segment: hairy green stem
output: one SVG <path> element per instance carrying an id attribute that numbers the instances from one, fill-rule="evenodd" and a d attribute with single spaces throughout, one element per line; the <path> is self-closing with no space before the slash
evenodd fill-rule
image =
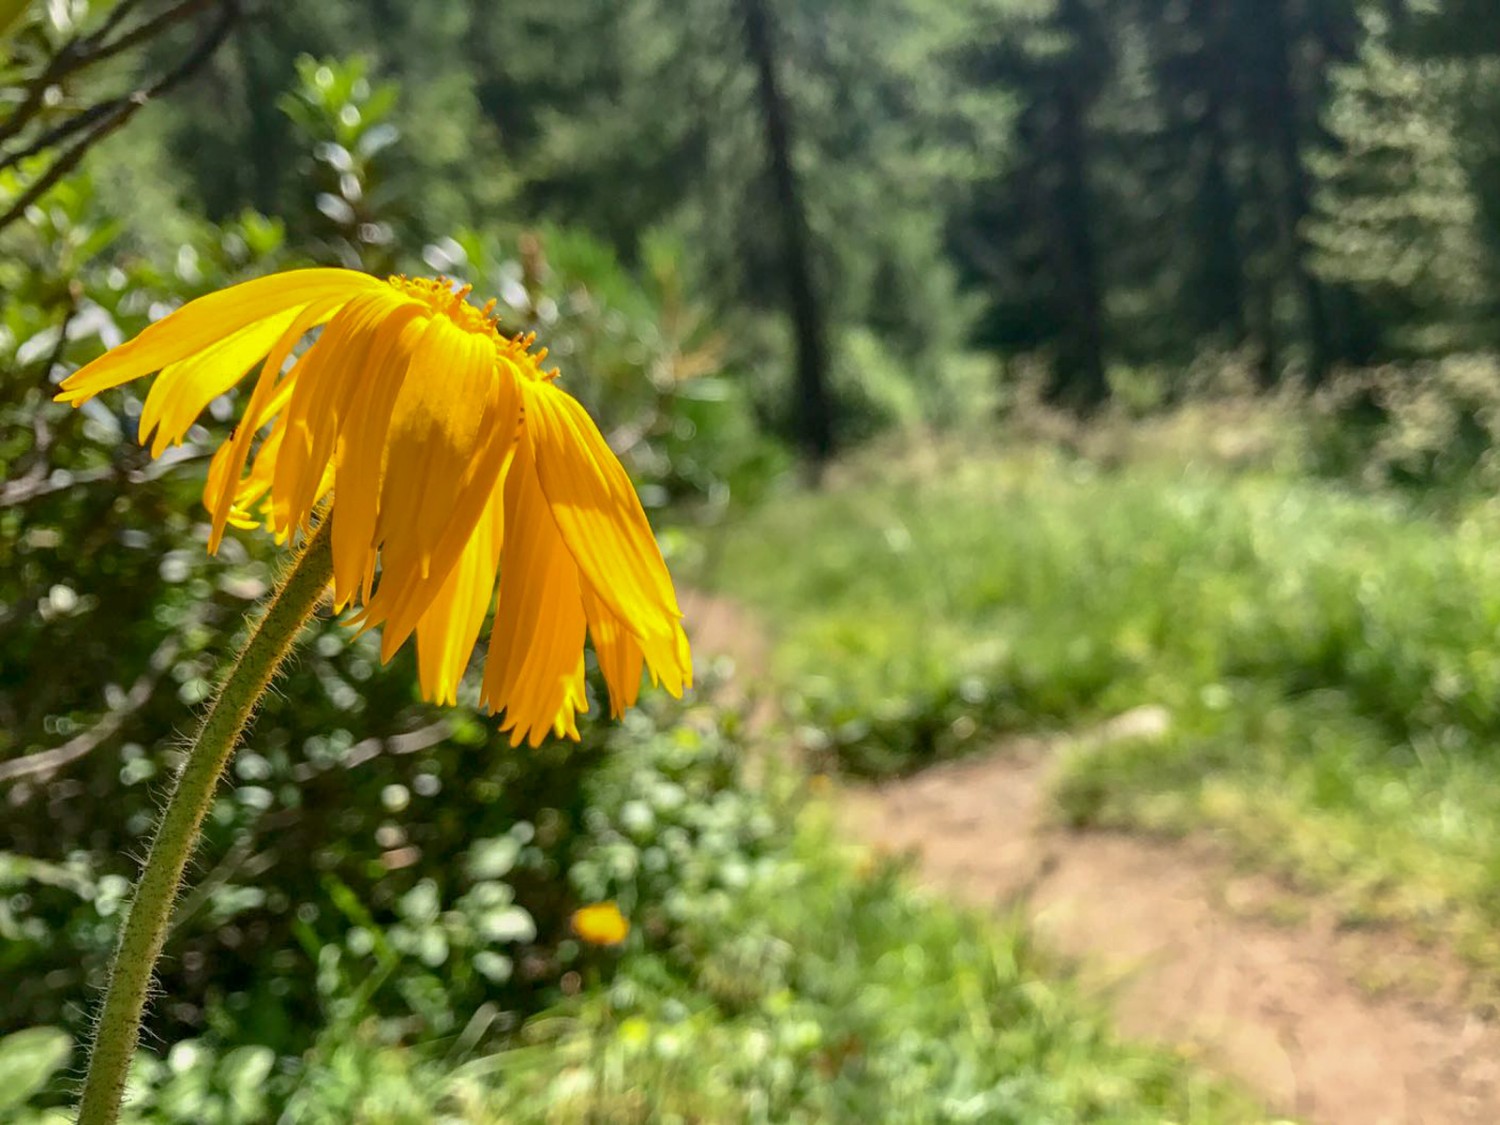
<path id="1" fill-rule="evenodd" d="M 198 732 L 164 810 L 123 927 L 90 1055 L 78 1118 L 79 1125 L 113 1125 L 118 1120 L 129 1065 L 137 1045 L 144 1007 L 186 864 L 197 846 L 201 824 L 212 802 L 217 785 L 247 723 L 305 623 L 313 613 L 332 576 L 331 521 L 325 518 L 279 587 L 231 667 Z"/>

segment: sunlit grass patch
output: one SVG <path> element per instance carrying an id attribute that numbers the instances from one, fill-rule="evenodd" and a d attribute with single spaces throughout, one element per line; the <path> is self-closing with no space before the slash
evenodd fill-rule
<path id="1" fill-rule="evenodd" d="M 1263 1119 L 1250 1103 L 1171 1053 L 1124 1045 L 1112 1036 L 1101 1016 L 1027 940 L 1021 929 L 964 914 L 913 893 L 896 867 L 880 862 L 859 873 L 818 825 L 803 819 L 782 856 L 741 892 L 688 923 L 679 946 L 663 956 L 626 961 L 607 992 L 537 1023 L 538 1045 L 476 1064 L 502 1078 L 488 1107 L 511 1119 L 588 1120 L 952 1121 L 1250 1122 Z"/>
<path id="2" fill-rule="evenodd" d="M 368 907 L 341 884 L 329 896 L 352 925 L 343 940 L 321 943 L 306 930 L 308 953 L 317 961 L 322 1018 L 312 1041 L 289 1051 L 212 1030 L 161 1055 L 143 1051 L 136 1068 L 133 1125 L 255 1125 L 271 1119 L 314 1125 L 523 1122 L 1032 1122 L 1237 1123 L 1261 1120 L 1251 1103 L 1179 1054 L 1117 1039 L 1096 997 L 1081 994 L 1068 969 L 1034 949 L 1021 925 L 962 912 L 913 890 L 900 865 L 841 847 L 831 834 L 826 803 L 804 800 L 801 779 L 769 763 L 761 786 L 745 784 L 741 751 L 703 708 L 658 708 L 634 714 L 608 735 L 609 752 L 574 781 L 581 820 L 543 854 L 540 833 L 565 833 L 560 809 L 523 831 L 481 839 L 459 864 L 488 883 L 443 910 L 435 884 L 418 883 L 392 911 Z M 62 1030 L 40 1029 L 16 1046 L 0 1039 L 0 1070 L 29 1067 L 37 1080 L 9 1105 L 0 1090 L 0 1115 L 21 1125 L 61 1125 L 66 1091 L 70 1037 Z M 547 918 L 521 910 L 495 880 L 519 882 L 529 861 L 546 862 L 549 881 L 611 916 L 604 941 L 590 941 L 574 914 L 571 933 L 546 942 Z M 517 977 L 544 957 L 556 958 L 557 984 L 533 983 L 539 1001 L 527 1009 L 505 1005 L 502 979 L 455 989 L 462 976 L 511 977 L 512 958 L 462 945 L 462 930 L 498 930 L 503 921 Z"/>
<path id="3" fill-rule="evenodd" d="M 1500 980 L 1500 897 L 1500 772 L 1492 761 L 1473 755 L 1430 754 L 1420 758 L 1409 746 L 1393 745 L 1381 725 L 1359 715 L 1341 693 L 1327 692 L 1288 701 L 1263 693 L 1225 716 L 1190 721 L 1164 742 L 1117 745 L 1069 757 L 1064 763 L 1055 795 L 1060 814 L 1071 823 L 1176 833 L 1209 826 L 1236 854 L 1279 872 L 1302 889 L 1331 900 L 1343 925 L 1396 924 L 1419 939 L 1448 941 L 1483 971 L 1475 986 L 1475 1002 L 1492 1003 Z"/>
<path id="4" fill-rule="evenodd" d="M 1163 705 L 1173 716 L 1170 738 L 1078 755 L 1067 765 L 1058 797 L 1067 820 L 1169 832 L 1214 827 L 1242 852 L 1309 887 L 1333 894 L 1350 923 L 1399 922 L 1420 935 L 1449 939 L 1487 969 L 1500 968 L 1500 762 L 1500 557 L 1494 513 L 1481 505 L 1439 519 L 1392 495 L 1355 492 L 1316 479 L 1158 459 L 1104 468 L 1047 450 L 1023 449 L 954 459 L 887 459 L 852 471 L 826 495 L 798 495 L 756 512 L 713 547 L 707 580 L 756 607 L 779 639 L 776 673 L 804 738 L 854 773 L 897 773 L 986 745 L 1000 732 L 1074 730 L 1139 704 Z"/>

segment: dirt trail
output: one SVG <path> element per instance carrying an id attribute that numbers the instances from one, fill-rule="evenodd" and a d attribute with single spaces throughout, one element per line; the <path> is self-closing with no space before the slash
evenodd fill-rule
<path id="1" fill-rule="evenodd" d="M 1500 1123 L 1500 1028 L 1472 1014 L 1462 1002 L 1464 971 L 1453 959 L 1386 932 L 1341 929 L 1333 910 L 1292 895 L 1270 878 L 1237 872 L 1210 843 L 1164 842 L 1118 833 L 1069 831 L 1052 822 L 1047 793 L 1058 746 L 1032 740 L 883 785 L 845 788 L 838 797 L 840 819 L 850 834 L 882 852 L 909 852 L 917 856 L 916 875 L 933 891 L 973 905 L 1023 912 L 1047 946 L 1082 963 L 1084 978 L 1108 990 L 1120 1028 L 1128 1035 L 1196 1050 L 1207 1064 L 1246 1083 L 1273 1110 L 1318 1125 L 1489 1125 Z M 766 667 L 767 642 L 744 611 L 725 601 L 694 595 L 686 606 L 698 651 L 732 656 L 746 681 Z M 1147 708 L 1121 718 L 1092 737 L 1150 734 L 1167 716 Z"/>
<path id="2" fill-rule="evenodd" d="M 1462 970 L 1390 934 L 1340 930 L 1332 911 L 1292 899 L 1270 879 L 1236 873 L 1210 846 L 1148 840 L 1119 833 L 1075 832 L 1056 827 L 1048 816 L 1047 777 L 1053 755 L 1034 745 L 937 768 L 898 783 L 847 791 L 841 817 L 855 835 L 884 851 L 913 851 L 923 883 L 975 905 L 1022 909 L 1046 945 L 1083 963 L 1086 977 L 1109 987 L 1118 1024 L 1128 1035 L 1199 1049 L 1207 1063 L 1241 1079 L 1275 1111 L 1325 1125 L 1451 1125 L 1500 1121 L 1500 1029 L 1470 1014 L 1460 1001 Z M 1419 1002 L 1391 987 L 1381 995 L 1374 982 L 1408 977 L 1422 971 L 1433 991 Z"/>

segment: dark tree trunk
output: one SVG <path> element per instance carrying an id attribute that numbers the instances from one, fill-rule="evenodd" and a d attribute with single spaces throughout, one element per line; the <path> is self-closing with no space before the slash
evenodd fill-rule
<path id="1" fill-rule="evenodd" d="M 248 123 L 248 138 L 257 158 L 251 162 L 250 196 L 256 209 L 266 214 L 278 213 L 281 166 L 279 154 L 285 146 L 284 118 L 276 104 L 278 89 L 266 75 L 258 28 L 252 25 L 241 32 L 236 43 L 243 75 Z"/>
<path id="2" fill-rule="evenodd" d="M 1275 313 L 1276 298 L 1279 282 L 1271 263 L 1261 259 L 1250 272 L 1247 303 L 1252 335 L 1257 345 L 1256 367 L 1260 386 L 1265 390 L 1272 390 L 1281 379 L 1281 341 Z M 1252 245 L 1275 246 L 1276 222 L 1268 207 L 1252 208 Z M 1250 165 L 1247 192 L 1251 199 L 1268 200 L 1271 191 L 1262 168 L 1256 162 Z"/>
<path id="3" fill-rule="evenodd" d="M 756 71 L 767 156 L 781 222 L 786 280 L 786 297 L 796 339 L 795 425 L 802 453 L 815 470 L 833 451 L 833 417 L 827 382 L 827 361 L 822 310 L 813 272 L 810 229 L 797 173 L 793 164 L 790 111 L 781 83 L 769 0 L 740 0 L 747 51 Z"/>
<path id="4" fill-rule="evenodd" d="M 1058 72 L 1055 93 L 1055 142 L 1057 189 L 1053 212 L 1060 267 L 1059 275 L 1064 331 L 1058 350 L 1058 368 L 1050 397 L 1086 413 L 1103 403 L 1108 395 L 1104 348 L 1104 308 L 1098 249 L 1094 236 L 1088 174 L 1090 156 L 1086 120 L 1088 98 L 1081 71 L 1087 42 L 1087 14 L 1078 0 L 1064 0 L 1058 13 L 1062 29 L 1074 38 L 1069 59 Z"/>
<path id="5" fill-rule="evenodd" d="M 1286 0 L 1273 0 L 1265 4 L 1264 24 L 1268 41 L 1268 87 L 1271 139 L 1281 181 L 1281 203 L 1283 234 L 1287 269 L 1303 308 L 1309 376 L 1315 385 L 1326 377 L 1331 362 L 1330 333 L 1325 293 L 1307 263 L 1307 249 L 1301 227 L 1310 210 L 1310 183 L 1302 155 L 1302 134 L 1297 94 L 1293 84 L 1292 65 L 1293 46 L 1286 16 Z"/>
<path id="6" fill-rule="evenodd" d="M 1237 347 L 1244 343 L 1247 333 L 1243 271 L 1243 257 L 1237 225 L 1238 207 L 1228 169 L 1230 154 L 1220 106 L 1215 93 L 1210 92 L 1201 125 L 1205 138 L 1200 200 L 1206 236 L 1202 276 L 1206 326 L 1215 331 L 1227 332 L 1232 345 Z"/>
<path id="7" fill-rule="evenodd" d="M 1189 126 L 1204 137 L 1197 188 L 1203 236 L 1202 256 L 1196 281 L 1200 292 L 1193 298 L 1202 311 L 1201 327 L 1210 332 L 1227 334 L 1231 346 L 1243 346 L 1248 334 L 1245 283 L 1245 259 L 1239 229 L 1239 202 L 1230 169 L 1234 149 L 1225 113 L 1229 98 L 1226 84 L 1233 65 L 1222 24 L 1222 7 L 1211 0 L 1199 0 L 1188 9 L 1188 18 L 1197 32 L 1200 44 L 1191 61 L 1191 84 L 1201 97 L 1202 112 Z"/>

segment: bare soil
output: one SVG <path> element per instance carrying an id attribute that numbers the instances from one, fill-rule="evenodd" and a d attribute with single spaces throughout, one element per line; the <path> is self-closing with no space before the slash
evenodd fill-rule
<path id="1" fill-rule="evenodd" d="M 1107 995 L 1123 1033 L 1192 1052 L 1203 1064 L 1240 1080 L 1272 1110 L 1318 1125 L 1495 1125 L 1500 1122 L 1500 1027 L 1474 1013 L 1464 1002 L 1465 971 L 1456 958 L 1389 931 L 1341 928 L 1334 910 L 1264 875 L 1238 870 L 1210 840 L 1156 840 L 1123 833 L 1068 830 L 1050 815 L 1049 780 L 1060 746 L 1038 740 L 1009 743 L 989 753 L 881 785 L 841 787 L 833 798 L 846 833 L 882 853 L 911 853 L 916 877 L 933 893 L 966 904 L 1024 915 L 1046 946 L 1079 963 L 1084 981 Z M 760 680 L 769 650 L 764 632 L 740 606 L 697 594 L 685 604 L 699 652 L 732 656 L 746 685 Z M 1169 718 L 1147 707 L 1084 737 L 1147 736 Z"/>
<path id="2" fill-rule="evenodd" d="M 1500 1029 L 1469 1011 L 1462 1001 L 1464 970 L 1449 957 L 1387 932 L 1340 929 L 1333 910 L 1291 893 L 1269 877 L 1237 871 L 1212 844 L 1062 829 L 1049 816 L 1048 773 L 1053 755 L 1033 744 L 942 767 L 891 784 L 844 790 L 840 814 L 849 832 L 880 850 L 915 853 L 917 878 L 936 893 L 975 905 L 1022 912 L 1046 946 L 1080 962 L 1084 977 L 1106 990 L 1123 1033 L 1194 1051 L 1207 1065 L 1240 1079 L 1275 1112 L 1323 1125 L 1449 1125 L 1500 1122 Z"/>

